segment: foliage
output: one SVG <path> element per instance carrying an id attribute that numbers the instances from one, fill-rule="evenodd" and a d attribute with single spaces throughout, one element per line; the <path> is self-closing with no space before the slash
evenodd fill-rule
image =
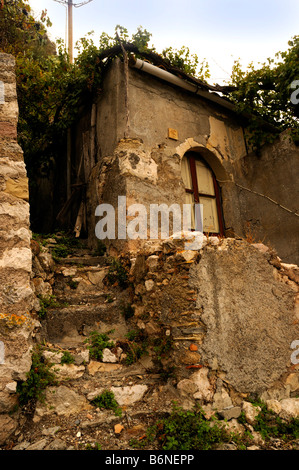
<path id="1" fill-rule="evenodd" d="M 133 317 L 135 312 L 135 310 L 133 306 L 129 303 L 123 303 L 121 306 L 121 312 L 125 319 L 127 320 Z"/>
<path id="2" fill-rule="evenodd" d="M 113 410 L 116 416 L 120 416 L 122 415 L 122 411 L 114 396 L 113 392 L 111 392 L 107 390 L 104 391 L 104 392 L 94 398 L 90 403 L 99 408 Z"/>
<path id="3" fill-rule="evenodd" d="M 207 420 L 204 414 L 200 408 L 196 408 L 192 411 L 186 411 L 174 405 L 171 415 L 167 417 L 159 420 L 147 430 L 146 440 L 144 442 L 144 446 L 147 443 L 155 443 L 160 450 L 178 450 L 182 451 L 195 450 L 211 450 L 215 444 L 229 441 L 230 436 L 221 423 L 216 420 L 212 421 Z"/>
<path id="4" fill-rule="evenodd" d="M 140 330 L 130 330 L 126 335 L 127 340 L 124 345 L 126 356 L 125 362 L 127 365 L 131 365 L 140 359 L 143 355 L 147 353 L 148 341 L 147 336 L 144 331 Z"/>
<path id="5" fill-rule="evenodd" d="M 102 450 L 101 445 L 98 443 L 96 442 L 92 444 L 86 444 L 85 449 L 86 450 Z"/>
<path id="6" fill-rule="evenodd" d="M 51 23 L 45 10 L 38 21 L 34 18 L 28 0 L 5 0 L 0 8 L 0 51 L 14 53 L 16 60 L 17 86 L 19 106 L 18 140 L 23 150 L 31 187 L 37 175 L 47 176 L 51 170 L 55 170 L 66 153 L 66 132 L 78 117 L 82 106 L 86 100 L 96 97 L 101 88 L 104 62 L 100 62 L 99 55 L 111 47 L 119 45 L 119 41 L 129 42 L 137 47 L 140 54 L 147 52 L 157 52 L 154 46 L 150 45 L 152 34 L 140 26 L 135 33 L 130 36 L 127 29 L 121 25 L 116 26 L 114 36 L 103 32 L 100 36 L 97 45 L 93 38 L 93 32 L 89 33 L 75 44 L 77 55 L 74 64 L 70 63 L 68 54 L 63 41 L 58 39 L 54 48 L 47 37 L 47 28 Z M 289 50 L 275 54 L 277 59 L 269 59 L 257 69 L 251 63 L 245 73 L 242 69 L 240 62 L 236 62 L 232 70 L 231 83 L 237 89 L 228 95 L 240 112 L 252 114 L 249 124 L 250 139 L 249 144 L 256 148 L 265 142 L 273 141 L 277 134 L 273 130 L 267 131 L 261 124 L 261 118 L 276 126 L 278 130 L 290 129 L 293 137 L 299 141 L 298 120 L 298 109 L 290 101 L 291 91 L 291 83 L 299 77 L 299 36 L 295 36 L 289 43 Z M 170 46 L 165 48 L 159 55 L 171 65 L 184 72 L 206 81 L 210 76 L 208 64 L 205 60 L 200 62 L 197 54 L 192 54 L 187 46 L 176 49 Z"/>
<path id="7" fill-rule="evenodd" d="M 147 51 L 155 51 L 155 47 L 149 48 L 151 34 L 140 26 L 134 34 L 130 37 L 126 28 L 117 25 L 115 29 L 115 36 L 110 36 L 104 32 L 100 35 L 98 46 L 94 41 L 92 31 L 76 43 L 77 56 L 74 64 L 71 64 L 63 40 L 56 40 L 57 52 L 49 48 L 46 39 L 46 26 L 51 24 L 45 10 L 42 14 L 40 21 L 36 22 L 31 14 L 31 9 L 27 0 L 17 0 L 16 4 L 7 0 L 2 13 L 2 21 L 6 20 L 5 27 L 9 34 L 1 36 L 0 49 L 6 52 L 12 52 L 16 57 L 17 88 L 19 105 L 18 139 L 23 151 L 29 177 L 30 186 L 34 184 L 34 180 L 38 174 L 47 176 L 51 170 L 55 170 L 59 160 L 66 153 L 66 133 L 79 114 L 81 106 L 87 98 L 96 95 L 100 90 L 102 78 L 102 68 L 103 64 L 99 63 L 99 54 L 109 48 L 119 44 L 119 39 L 123 42 L 130 42 L 139 48 L 140 53 Z M 198 64 L 198 58 L 190 54 L 188 48 L 184 47 L 178 52 L 171 48 L 163 52 L 162 56 L 187 72 L 194 73 Z M 8 23 L 6 11 L 10 10 L 10 19 Z M 15 29 L 21 30 L 19 35 L 15 34 Z"/>
<path id="8" fill-rule="evenodd" d="M 46 315 L 49 308 L 61 308 L 67 306 L 67 303 L 63 303 L 57 302 L 56 297 L 55 295 L 44 296 L 42 295 L 38 295 L 38 297 L 40 305 L 40 309 L 38 313 L 38 315 L 40 319 L 44 319 Z"/>
<path id="9" fill-rule="evenodd" d="M 191 54 L 189 47 L 183 46 L 179 49 L 175 49 L 171 47 L 165 48 L 162 52 L 162 57 L 166 59 L 174 66 L 188 74 L 201 79 L 205 82 L 207 78 L 210 78 L 210 73 L 208 64 L 205 59 L 200 65 L 199 62 L 199 57 L 195 54 Z"/>
<path id="10" fill-rule="evenodd" d="M 17 391 L 20 405 L 23 406 L 29 403 L 29 402 L 38 400 L 42 402 L 44 401 L 44 391 L 47 387 L 52 385 L 56 385 L 57 381 L 56 380 L 55 374 L 51 369 L 51 365 L 45 363 L 42 356 L 41 350 L 38 348 L 32 353 L 32 363 L 30 371 L 27 373 L 27 377 L 26 381 L 20 382 L 17 385 Z"/>
<path id="11" fill-rule="evenodd" d="M 299 438 L 299 418 L 293 418 L 289 420 L 284 420 L 275 413 L 275 412 L 268 408 L 266 404 L 262 402 L 259 402 L 258 405 L 261 409 L 253 425 L 254 430 L 259 432 L 264 439 L 277 438 L 282 439 L 286 441 L 295 439 Z"/>
<path id="12" fill-rule="evenodd" d="M 39 19 L 35 19 L 31 8 L 27 0 L 2 0 L 0 7 L 0 52 L 6 52 L 18 56 L 19 54 L 30 53 L 34 59 L 43 55 L 55 52 L 55 45 L 48 40 L 46 27 L 51 26 L 51 22 L 47 15 L 47 11 L 43 10 Z"/>
<path id="13" fill-rule="evenodd" d="M 112 259 L 109 268 L 106 278 L 108 285 L 112 285 L 116 286 L 116 285 L 122 288 L 126 288 L 128 285 L 128 277 L 126 268 L 122 262 L 121 261 L 121 260 L 116 259 Z"/>
<path id="14" fill-rule="evenodd" d="M 114 342 L 110 340 L 108 334 L 112 333 L 112 330 L 106 333 L 100 333 L 96 331 L 92 331 L 89 336 L 89 338 L 84 342 L 88 344 L 87 348 L 89 349 L 90 353 L 90 357 L 96 360 L 101 360 L 103 356 L 103 351 L 106 347 L 107 348 L 109 349 L 114 347 Z"/>
<path id="15" fill-rule="evenodd" d="M 239 60 L 235 62 L 232 72 L 231 83 L 237 89 L 230 94 L 231 100 L 235 103 L 239 111 L 253 114 L 250 125 L 250 130 L 253 137 L 250 142 L 256 147 L 260 146 L 264 142 L 271 142 L 277 135 L 271 131 L 267 132 L 261 128 L 261 118 L 276 127 L 278 131 L 290 129 L 291 133 L 296 141 L 299 137 L 298 106 L 296 107 L 291 101 L 291 95 L 293 91 L 291 85 L 299 76 L 299 36 L 294 36 L 288 43 L 289 49 L 283 52 L 279 52 L 275 55 L 275 59 L 269 58 L 257 68 L 251 63 L 245 72 L 242 68 Z"/>
<path id="16" fill-rule="evenodd" d="M 61 360 L 61 364 L 73 364 L 75 361 L 75 359 L 69 351 L 64 351 Z"/>

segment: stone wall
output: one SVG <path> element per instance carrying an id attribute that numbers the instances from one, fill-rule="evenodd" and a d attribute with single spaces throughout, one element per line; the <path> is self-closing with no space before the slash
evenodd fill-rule
<path id="1" fill-rule="evenodd" d="M 216 237 L 205 238 L 201 249 L 196 251 L 186 249 L 185 241 L 169 239 L 147 251 L 139 252 L 133 262 L 132 274 L 135 290 L 134 304 L 135 310 L 135 320 L 138 326 L 151 336 L 161 330 L 172 340 L 172 352 L 164 356 L 163 365 L 167 371 L 174 366 L 177 379 L 177 388 L 188 400 L 198 399 L 201 405 L 208 405 L 219 410 L 239 403 L 245 397 L 258 397 L 263 400 L 286 400 L 297 397 L 299 388 L 298 359 L 292 360 L 294 344 L 298 345 L 299 329 L 298 323 L 299 315 L 299 271 L 297 266 L 282 263 L 273 250 L 262 244 L 250 244 L 244 241 L 228 238 L 221 241 Z"/>
<path id="2" fill-rule="evenodd" d="M 258 154 L 250 154 L 234 162 L 235 181 L 239 184 L 238 191 L 238 198 L 243 221 L 243 233 L 249 232 L 256 241 L 261 240 L 266 244 L 271 245 L 285 262 L 299 264 L 299 247 L 298 243 L 299 223 L 299 188 L 298 184 L 299 164 L 299 148 L 294 143 L 287 132 L 283 132 L 273 144 L 264 146 Z"/>
<path id="3" fill-rule="evenodd" d="M 0 106 L 0 340 L 1 348 L 0 371 L 0 439 L 14 430 L 17 424 L 17 414 L 10 414 L 17 402 L 16 389 L 18 380 L 24 380 L 31 365 L 31 337 L 32 331 L 35 326 L 30 314 L 35 302 L 34 294 L 30 284 L 32 265 L 32 255 L 30 243 L 31 237 L 29 222 L 28 184 L 22 151 L 17 142 L 18 106 L 17 102 L 14 58 L 10 55 L 0 54 L 0 82 L 4 83 L 3 87 L 4 91 Z"/>

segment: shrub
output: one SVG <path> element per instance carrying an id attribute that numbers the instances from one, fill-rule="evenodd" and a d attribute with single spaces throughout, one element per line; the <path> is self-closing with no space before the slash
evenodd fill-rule
<path id="1" fill-rule="evenodd" d="M 107 390 L 105 390 L 102 394 L 97 396 L 93 399 L 91 403 L 95 406 L 99 408 L 107 409 L 115 411 L 115 415 L 120 416 L 122 415 L 122 411 L 114 396 L 113 392 L 111 392 Z"/>
<path id="2" fill-rule="evenodd" d="M 146 438 L 148 442 L 155 442 L 159 449 L 164 450 L 211 450 L 216 443 L 227 442 L 230 440 L 230 435 L 225 429 L 223 425 L 217 421 L 209 421 L 205 418 L 204 414 L 199 408 L 192 411 L 186 411 L 175 406 L 169 417 L 159 420 L 152 426 L 148 429 Z"/>
<path id="3" fill-rule="evenodd" d="M 103 351 L 106 347 L 110 349 L 114 347 L 114 342 L 110 340 L 108 334 L 110 334 L 113 330 L 108 331 L 110 332 L 104 333 L 100 333 L 96 331 L 91 332 L 89 338 L 84 342 L 90 344 L 87 346 L 90 352 L 90 356 L 92 359 L 101 360 L 103 356 Z"/>
<path id="4" fill-rule="evenodd" d="M 106 279 L 109 285 L 117 285 L 122 288 L 126 288 L 128 285 L 128 281 L 126 268 L 124 266 L 119 260 L 115 259 L 114 258 L 111 262 Z"/>
<path id="5" fill-rule="evenodd" d="M 31 369 L 27 374 L 27 381 L 19 382 L 17 386 L 17 391 L 20 405 L 23 406 L 29 403 L 29 402 L 38 400 L 42 402 L 44 401 L 44 391 L 46 388 L 48 386 L 57 384 L 55 373 L 51 369 L 51 365 L 45 364 L 40 350 L 38 349 L 33 352 Z"/>
<path id="6" fill-rule="evenodd" d="M 61 364 L 71 364 L 75 362 L 75 360 L 74 358 L 69 351 L 64 351 L 63 355 L 61 359 Z"/>

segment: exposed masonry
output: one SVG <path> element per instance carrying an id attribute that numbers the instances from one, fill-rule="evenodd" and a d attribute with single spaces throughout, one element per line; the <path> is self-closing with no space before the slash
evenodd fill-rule
<path id="1" fill-rule="evenodd" d="M 31 369 L 31 334 L 35 324 L 30 314 L 35 302 L 35 297 L 30 284 L 32 268 L 32 254 L 30 245 L 31 235 L 29 225 L 28 181 L 22 151 L 17 142 L 17 131 L 18 109 L 15 75 L 15 62 L 12 56 L 5 54 L 0 54 L 0 83 L 2 82 L 0 101 L 0 244 L 0 335 L 2 360 L 0 364 L 0 428 L 12 430 L 17 427 L 17 418 L 9 415 L 17 403 L 16 390 L 17 381 L 26 379 L 26 373 Z"/>

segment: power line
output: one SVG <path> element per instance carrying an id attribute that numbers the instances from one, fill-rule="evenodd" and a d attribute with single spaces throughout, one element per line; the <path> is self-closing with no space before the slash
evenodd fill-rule
<path id="1" fill-rule="evenodd" d="M 89 3 L 94 0 L 88 0 L 82 1 L 75 3 L 75 0 L 53 0 L 60 4 L 67 5 L 68 9 L 68 19 L 67 23 L 68 27 L 68 50 L 71 64 L 73 61 L 73 7 L 78 8 L 83 6 Z"/>

